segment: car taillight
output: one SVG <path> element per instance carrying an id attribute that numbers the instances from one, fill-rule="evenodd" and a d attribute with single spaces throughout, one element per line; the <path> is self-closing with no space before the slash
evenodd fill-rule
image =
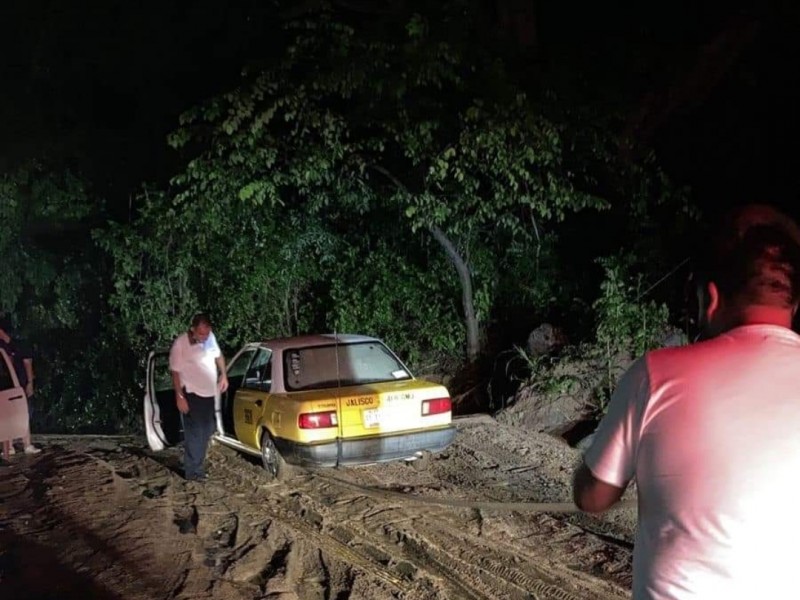
<path id="1" fill-rule="evenodd" d="M 338 426 L 338 421 L 336 411 L 328 411 L 330 412 L 306 413 L 299 414 L 298 425 L 300 429 L 313 429 L 334 427 Z"/>
<path id="2" fill-rule="evenodd" d="M 450 398 L 439 398 L 437 399 L 426 400 L 422 402 L 422 416 L 426 416 L 445 413 L 451 411 L 452 405 Z"/>

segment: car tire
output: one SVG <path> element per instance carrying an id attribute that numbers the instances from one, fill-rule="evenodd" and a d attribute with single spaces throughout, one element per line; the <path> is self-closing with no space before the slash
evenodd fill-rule
<path id="1" fill-rule="evenodd" d="M 261 437 L 261 452 L 262 464 L 268 476 L 272 480 L 282 480 L 288 473 L 287 465 L 285 461 L 278 451 L 268 431 L 264 430 Z"/>

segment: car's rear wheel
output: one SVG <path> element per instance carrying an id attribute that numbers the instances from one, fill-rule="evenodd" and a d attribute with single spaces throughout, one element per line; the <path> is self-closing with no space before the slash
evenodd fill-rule
<path id="1" fill-rule="evenodd" d="M 285 461 L 278 451 L 268 431 L 264 430 L 261 439 L 261 457 L 264 468 L 270 478 L 276 480 L 282 479 L 287 473 L 287 467 Z"/>

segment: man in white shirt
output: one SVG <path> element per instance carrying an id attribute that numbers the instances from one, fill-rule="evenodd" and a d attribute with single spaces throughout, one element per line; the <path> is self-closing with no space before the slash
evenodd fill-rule
<path id="1" fill-rule="evenodd" d="M 224 360 L 212 330 L 211 320 L 207 314 L 201 313 L 193 317 L 189 330 L 175 339 L 170 350 L 169 365 L 172 376 L 177 408 L 181 412 L 184 430 L 184 475 L 187 480 L 205 481 L 204 463 L 209 440 L 215 429 L 215 397 L 218 391 L 222 393 L 227 389 L 228 385 Z"/>
<path id="2" fill-rule="evenodd" d="M 633 598 L 654 600 L 711 599 L 741 600 L 762 597 L 798 597 L 793 544 L 800 534 L 800 523 L 795 514 L 800 487 L 800 337 L 790 329 L 800 294 L 800 231 L 790 219 L 766 206 L 749 206 L 735 212 L 705 254 L 704 283 L 699 287 L 705 340 L 693 345 L 654 351 L 639 359 L 621 379 L 595 438 L 575 476 L 574 493 L 576 504 L 585 511 L 600 512 L 614 504 L 634 478 L 638 486 L 639 522 L 634 553 Z"/>

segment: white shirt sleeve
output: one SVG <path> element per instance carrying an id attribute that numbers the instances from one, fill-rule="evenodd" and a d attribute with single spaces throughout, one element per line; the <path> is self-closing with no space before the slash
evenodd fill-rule
<path id="1" fill-rule="evenodd" d="M 650 387 L 646 356 L 635 361 L 622 377 L 610 401 L 607 413 L 600 423 L 592 444 L 586 453 L 584 459 L 587 466 L 598 480 L 620 488 L 625 488 L 634 477 L 636 470 L 637 450 L 641 433 L 641 425 L 650 394 Z"/>
<path id="2" fill-rule="evenodd" d="M 169 370 L 175 372 L 180 373 L 182 368 L 182 356 L 180 340 L 180 335 L 172 344 L 169 355 Z"/>
<path id="3" fill-rule="evenodd" d="M 215 336 L 213 332 L 210 332 L 209 335 L 207 347 L 207 350 L 215 359 L 222 355 L 219 347 Z"/>

